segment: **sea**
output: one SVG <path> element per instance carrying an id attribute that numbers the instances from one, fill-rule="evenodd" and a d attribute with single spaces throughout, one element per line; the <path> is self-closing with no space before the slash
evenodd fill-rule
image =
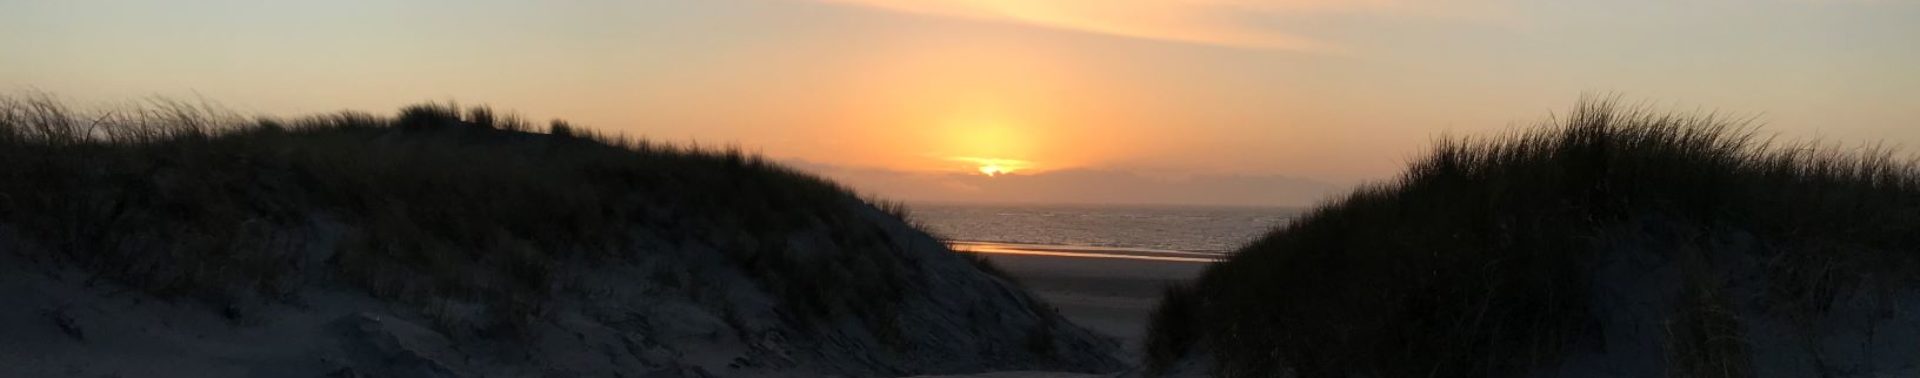
<path id="1" fill-rule="evenodd" d="M 1140 205 L 1022 205 L 1000 204 L 912 204 L 911 217 L 934 234 L 951 242 L 978 242 L 1081 247 L 1115 248 L 1148 251 L 1176 251 L 1223 255 L 1289 221 L 1303 210 L 1298 208 L 1270 207 L 1156 206 Z"/>

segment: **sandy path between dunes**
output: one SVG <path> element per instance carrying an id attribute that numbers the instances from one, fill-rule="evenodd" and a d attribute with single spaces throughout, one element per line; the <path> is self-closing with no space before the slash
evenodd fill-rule
<path id="1" fill-rule="evenodd" d="M 993 373 L 988 373 L 968 375 L 925 376 L 908 377 L 911 378 L 1084 378 L 1105 377 L 1100 375 L 1070 373 L 1048 372 L 995 372 Z"/>
<path id="2" fill-rule="evenodd" d="M 1136 256 L 1166 256 L 1165 252 L 1103 248 L 1082 250 L 1071 247 L 992 244 L 991 248 L 978 248 L 979 242 L 957 247 L 980 251 L 1004 271 L 1018 280 L 1032 292 L 1058 309 L 1061 314 L 1077 324 L 1121 340 L 1128 355 L 1122 358 L 1130 361 L 1137 360 L 1144 343 L 1146 323 L 1165 286 L 1170 283 L 1187 281 L 1197 277 L 1206 264 L 1203 259 L 1168 260 L 1164 259 L 1141 259 Z M 1097 375 L 1044 372 L 999 372 L 986 374 L 953 376 L 979 378 L 1027 378 L 1092 377 Z M 1020 251 L 1055 252 L 1070 248 L 1072 254 L 1033 254 Z"/>

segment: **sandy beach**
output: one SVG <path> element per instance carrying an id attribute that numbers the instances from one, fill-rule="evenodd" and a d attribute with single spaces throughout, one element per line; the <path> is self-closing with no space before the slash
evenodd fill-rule
<path id="1" fill-rule="evenodd" d="M 1067 318 L 1092 330 L 1121 339 L 1128 353 L 1137 355 L 1144 341 L 1146 321 L 1166 285 L 1193 279 L 1217 255 L 1192 252 L 1095 247 L 970 242 L 949 243 L 957 250 L 985 255 L 1005 272 L 1015 277 L 1035 294 L 1052 304 Z"/>

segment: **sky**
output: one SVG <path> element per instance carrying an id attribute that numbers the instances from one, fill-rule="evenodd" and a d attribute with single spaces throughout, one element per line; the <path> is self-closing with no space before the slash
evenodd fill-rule
<path id="1" fill-rule="evenodd" d="M 210 100 L 244 113 L 295 115 L 343 110 L 386 111 L 425 100 L 483 103 L 538 119 L 563 118 L 586 127 L 673 142 L 740 146 L 881 197 L 928 202 L 1070 202 L 1296 206 L 1310 204 L 1358 184 L 1391 178 L 1437 137 L 1493 134 L 1521 128 L 1568 108 L 1584 94 L 1612 95 L 1654 108 L 1753 116 L 1772 134 L 1844 144 L 1920 145 L 1920 0 L 1819 0 L 1036 0 L 362 1 L 0 1 L 0 91 L 41 90 L 80 104 L 103 104 L 159 96 Z"/>

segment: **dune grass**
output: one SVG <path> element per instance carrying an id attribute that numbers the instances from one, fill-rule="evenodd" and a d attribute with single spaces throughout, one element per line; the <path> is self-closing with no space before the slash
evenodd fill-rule
<path id="1" fill-rule="evenodd" d="M 1810 143 L 1776 143 L 1742 120 L 1710 115 L 1669 115 L 1603 100 L 1582 102 L 1573 111 L 1528 131 L 1487 138 L 1445 138 L 1392 182 L 1367 186 L 1316 208 L 1237 251 L 1229 260 L 1210 267 L 1192 288 L 1169 292 L 1150 325 L 1148 368 L 1164 370 L 1182 356 L 1210 355 L 1220 376 L 1271 376 L 1287 371 L 1302 376 L 1508 376 L 1555 365 L 1573 345 L 1591 342 L 1602 322 L 1589 307 L 1593 260 L 1605 253 L 1605 231 L 1638 224 L 1683 248 L 1658 252 L 1682 264 L 1689 277 L 1713 277 L 1708 234 L 1731 231 L 1755 235 L 1770 283 L 1763 302 L 1769 310 L 1792 316 L 1816 316 L 1842 290 L 1869 284 L 1912 285 L 1920 266 L 1920 167 L 1881 148 L 1842 149 Z M 1688 283 L 1672 330 L 1673 365 L 1681 375 L 1738 376 L 1745 357 L 1737 319 L 1727 319 L 1727 299 L 1717 281 L 1706 278 Z"/>
<path id="2" fill-rule="evenodd" d="M 603 134 L 555 121 L 542 133 L 522 118 L 481 107 L 429 104 L 407 107 L 392 117 L 350 112 L 293 119 L 251 119 L 199 104 L 164 101 L 100 111 L 77 111 L 44 94 L 0 96 L 0 240 L 28 261 L 74 265 L 97 277 L 165 296 L 191 298 L 222 305 L 256 299 L 277 300 L 312 281 L 336 278 L 381 297 L 431 310 L 451 302 L 483 307 L 490 316 L 475 327 L 513 333 L 539 316 L 556 284 L 556 266 L 571 261 L 622 261 L 662 247 L 713 250 L 741 266 L 791 309 L 796 325 L 809 325 L 807 319 L 846 315 L 883 325 L 910 277 L 900 269 L 899 255 L 878 247 L 892 242 L 882 228 L 859 212 L 859 198 L 834 183 L 777 165 L 737 149 L 701 149 Z M 823 230 L 839 249 L 790 254 L 788 234 Z M 635 245 L 640 232 L 669 245 Z M 887 207 L 904 217 L 904 206 Z"/>

